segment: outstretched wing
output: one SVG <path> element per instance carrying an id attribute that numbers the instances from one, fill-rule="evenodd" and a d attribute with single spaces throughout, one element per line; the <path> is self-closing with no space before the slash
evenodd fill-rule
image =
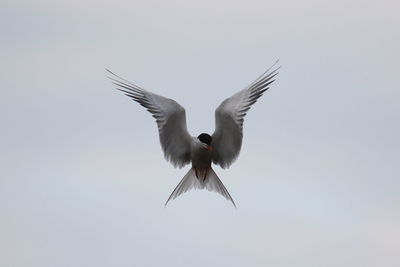
<path id="1" fill-rule="evenodd" d="M 241 147 L 243 134 L 243 123 L 246 113 L 250 108 L 265 91 L 268 90 L 278 72 L 279 67 L 270 72 L 271 67 L 252 83 L 244 89 L 223 101 L 215 111 L 216 129 L 212 136 L 213 155 L 212 159 L 214 163 L 219 165 L 223 168 L 229 167 L 239 155 Z"/>
<path id="2" fill-rule="evenodd" d="M 117 87 L 117 89 L 123 92 L 148 110 L 156 120 L 158 127 L 160 141 L 166 160 L 170 162 L 176 167 L 180 168 L 189 163 L 190 163 L 190 147 L 191 137 L 187 131 L 185 109 L 175 101 L 153 93 L 137 86 L 107 70 L 113 77 L 109 77 Z"/>

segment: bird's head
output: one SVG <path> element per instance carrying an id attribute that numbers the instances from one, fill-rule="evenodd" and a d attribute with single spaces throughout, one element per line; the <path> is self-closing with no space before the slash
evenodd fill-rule
<path id="1" fill-rule="evenodd" d="M 212 138 L 209 134 L 205 133 L 201 133 L 197 138 L 203 143 L 207 145 L 206 149 L 212 151 L 212 149 L 213 149 L 211 145 L 212 139 Z"/>

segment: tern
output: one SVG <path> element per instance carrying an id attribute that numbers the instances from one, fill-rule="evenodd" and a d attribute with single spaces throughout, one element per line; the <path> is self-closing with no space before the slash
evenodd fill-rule
<path id="1" fill-rule="evenodd" d="M 236 205 L 228 191 L 212 168 L 212 163 L 218 165 L 224 169 L 229 167 L 238 157 L 241 149 L 243 134 L 243 126 L 244 118 L 250 108 L 263 94 L 275 80 L 279 67 L 274 68 L 278 61 L 248 86 L 223 101 L 215 111 L 215 130 L 213 134 L 202 133 L 196 137 L 190 135 L 187 129 L 185 109 L 173 99 L 167 98 L 144 89 L 130 82 L 107 69 L 111 76 L 108 77 L 117 88 L 129 97 L 147 109 L 156 120 L 161 145 L 165 159 L 175 167 L 181 168 L 190 163 L 192 166 L 170 195 L 165 204 L 191 189 L 205 189 L 219 193 L 236 207 Z"/>

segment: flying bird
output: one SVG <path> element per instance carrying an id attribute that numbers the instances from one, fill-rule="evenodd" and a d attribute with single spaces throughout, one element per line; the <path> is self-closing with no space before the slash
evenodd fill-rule
<path id="1" fill-rule="evenodd" d="M 271 70 L 277 62 L 245 88 L 236 93 L 222 102 L 215 111 L 215 130 L 213 134 L 202 133 L 196 137 L 191 136 L 187 131 L 185 109 L 173 99 L 167 98 L 144 89 L 124 79 L 107 69 L 113 84 L 121 91 L 147 109 L 156 120 L 161 146 L 166 160 L 170 162 L 173 166 L 181 168 L 191 163 L 191 168 L 172 192 L 165 204 L 191 189 L 206 189 L 220 194 L 236 206 L 230 194 L 212 168 L 212 163 L 218 165 L 224 169 L 229 167 L 237 158 L 240 152 L 242 142 L 244 117 L 250 108 L 263 94 L 275 80 L 279 67 Z"/>

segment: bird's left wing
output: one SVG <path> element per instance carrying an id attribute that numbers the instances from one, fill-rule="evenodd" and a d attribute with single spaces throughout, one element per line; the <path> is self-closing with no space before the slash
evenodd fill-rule
<path id="1" fill-rule="evenodd" d="M 185 109 L 175 101 L 153 93 L 137 86 L 107 70 L 113 77 L 109 77 L 117 87 L 117 89 L 123 92 L 148 110 L 156 120 L 158 126 L 160 142 L 164 153 L 165 158 L 175 166 L 180 168 L 191 162 L 190 161 L 190 146 L 192 137 L 189 134 L 187 130 Z"/>
<path id="2" fill-rule="evenodd" d="M 214 163 L 219 165 L 223 168 L 226 168 L 230 166 L 238 156 L 241 148 L 243 133 L 243 123 L 245 115 L 250 108 L 265 91 L 269 89 L 270 84 L 274 81 L 274 77 L 278 74 L 278 68 L 272 71 L 269 71 L 273 66 L 251 84 L 244 89 L 238 92 L 232 96 L 224 100 L 216 110 L 215 113 L 215 119 L 216 129 L 212 136 L 212 140 L 213 152 L 212 159 Z"/>

